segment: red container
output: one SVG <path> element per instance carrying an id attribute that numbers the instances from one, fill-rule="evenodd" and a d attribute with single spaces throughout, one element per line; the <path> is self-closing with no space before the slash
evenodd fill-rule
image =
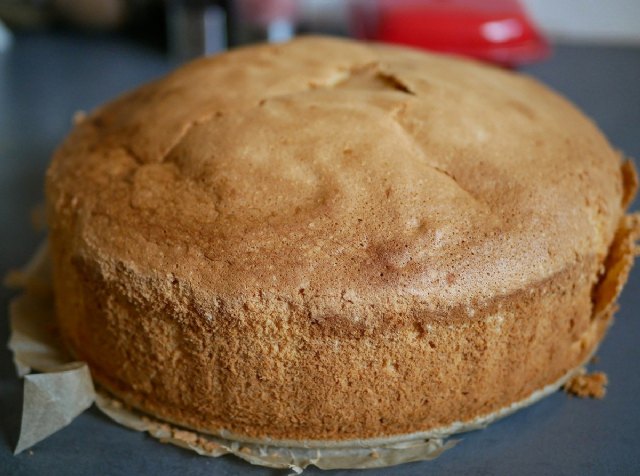
<path id="1" fill-rule="evenodd" d="M 510 67 L 537 61 L 549 55 L 549 44 L 538 31 L 517 0 L 364 0 L 352 2 L 351 23 L 353 35 L 362 39 L 407 45 L 415 47 L 467 56 Z"/>

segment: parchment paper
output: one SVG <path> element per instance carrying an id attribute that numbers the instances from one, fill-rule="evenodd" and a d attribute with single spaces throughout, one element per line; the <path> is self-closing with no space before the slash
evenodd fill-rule
<path id="1" fill-rule="evenodd" d="M 83 362 L 71 362 L 56 334 L 50 268 L 46 242 L 23 270 L 8 275 L 5 284 L 23 289 L 23 293 L 12 301 L 10 307 L 11 336 L 9 346 L 13 352 L 17 373 L 25 378 L 25 387 L 21 433 L 15 452 L 19 453 L 69 424 L 72 420 L 95 402 L 98 408 L 116 422 L 134 430 L 146 432 L 163 442 L 171 443 L 206 456 L 215 457 L 231 453 L 253 464 L 277 468 L 289 468 L 298 474 L 306 467 L 311 464 L 323 469 L 383 467 L 407 462 L 433 459 L 456 444 L 456 440 L 445 441 L 450 435 L 484 427 L 490 423 L 534 402 L 556 390 L 583 367 L 577 368 L 552 384 L 535 392 L 526 399 L 494 413 L 466 422 L 457 422 L 445 428 L 384 439 L 341 442 L 320 448 L 308 448 L 304 441 L 294 445 L 282 445 L 277 442 L 253 443 L 206 434 L 167 423 L 126 406 L 105 391 L 94 387 L 88 366 Z M 34 370 L 42 373 L 30 374 Z"/>
<path id="2" fill-rule="evenodd" d="M 66 426 L 81 413 L 92 405 L 95 399 L 95 394 L 89 370 L 86 364 L 77 362 L 69 365 L 67 370 L 60 370 L 56 372 L 26 375 L 24 385 L 24 398 L 20 437 L 15 450 L 15 454 L 19 453 Z"/>

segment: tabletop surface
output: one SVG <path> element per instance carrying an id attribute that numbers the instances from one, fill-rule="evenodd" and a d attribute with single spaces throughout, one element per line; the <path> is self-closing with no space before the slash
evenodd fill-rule
<path id="1" fill-rule="evenodd" d="M 43 175 L 51 153 L 68 130 L 74 111 L 89 110 L 118 94 L 168 71 L 172 66 L 160 53 L 112 36 L 83 37 L 52 33 L 19 35 L 10 51 L 0 54 L 0 276 L 24 263 L 44 235 L 33 230 L 29 217 L 33 207 L 42 202 Z M 389 469 L 328 471 L 327 475 L 361 474 L 365 475 L 482 474 L 557 475 L 636 474 L 640 473 L 640 408 L 636 400 L 640 392 L 640 318 L 640 266 L 633 271 L 620 302 L 616 322 L 599 351 L 594 369 L 607 372 L 610 382 L 607 395 L 603 401 L 576 399 L 559 392 L 483 430 L 462 435 L 462 442 L 435 461 L 412 463 Z M 288 474 L 284 471 L 252 466 L 234 457 L 208 458 L 157 441 L 148 436 L 119 426 L 92 408 L 62 430 L 18 456 L 11 455 L 18 436 L 22 399 L 22 384 L 15 375 L 10 355 L 3 344 L 8 340 L 7 306 L 13 292 L 0 288 L 0 400 L 0 475 L 128 475 L 132 474 L 229 475 L 237 474 L 260 475 Z M 550 60 L 524 69 L 571 99 L 599 124 L 614 146 L 629 156 L 640 158 L 640 48 L 604 46 L 559 46 Z M 309 468 L 304 474 L 321 474 L 320 470 Z"/>

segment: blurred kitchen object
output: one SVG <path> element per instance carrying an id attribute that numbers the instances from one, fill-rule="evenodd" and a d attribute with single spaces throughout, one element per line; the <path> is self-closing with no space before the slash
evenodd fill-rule
<path id="1" fill-rule="evenodd" d="M 0 18 L 11 30 L 55 28 L 91 31 L 116 31 L 168 52 L 174 59 L 183 60 L 202 55 L 215 53 L 229 47 L 261 41 L 284 41 L 295 35 L 307 33 L 353 36 L 373 41 L 396 43 L 469 56 L 509 66 L 524 64 L 544 58 L 549 50 L 545 36 L 539 33 L 537 26 L 554 41 L 573 42 L 640 44 L 640 30 L 637 26 L 640 10 L 640 0 L 580 0 L 408 0 L 0 0 Z"/>
<path id="2" fill-rule="evenodd" d="M 4 52 L 4 51 L 8 50 L 11 45 L 12 41 L 12 36 L 8 28 L 4 24 L 0 19 L 0 53 Z"/>
<path id="3" fill-rule="evenodd" d="M 19 28 L 34 29 L 46 27 L 51 23 L 52 17 L 52 13 L 46 0 L 0 0 L 0 21 L 4 22 L 9 28 Z"/>
<path id="4" fill-rule="evenodd" d="M 506 66 L 514 66 L 534 62 L 547 56 L 549 51 L 548 43 L 538 31 L 517 0 L 296 0 L 236 0 L 233 4 L 231 25 L 235 35 L 233 44 L 252 43 L 258 41 L 283 41 L 299 33 L 324 33 L 348 35 L 367 40 L 407 45 L 420 48 L 469 56 Z"/>
<path id="5" fill-rule="evenodd" d="M 298 8 L 300 3 L 305 3 L 298 0 L 236 0 L 233 4 L 233 13 L 235 17 L 234 25 L 236 29 L 236 42 L 242 44 L 264 41 L 273 42 L 283 42 L 295 36 Z"/>
<path id="6" fill-rule="evenodd" d="M 42 29 L 55 24 L 68 24 L 88 30 L 112 30 L 123 25 L 133 5 L 145 0 L 0 0 L 0 18 L 12 27 L 23 29 Z"/>
<path id="7" fill-rule="evenodd" d="M 303 0 L 298 2 L 298 31 L 302 33 L 313 33 L 343 36 L 350 36 L 349 24 L 350 0 Z"/>
<path id="8" fill-rule="evenodd" d="M 353 0 L 351 4 L 351 24 L 353 35 L 359 38 L 382 42 L 402 44 L 425 49 L 468 56 L 506 66 L 514 66 L 534 62 L 547 56 L 549 52 L 548 43 L 538 31 L 517 0 Z"/>
<path id="9" fill-rule="evenodd" d="M 517 0 L 0 0 L 0 18 L 23 18 L 13 23 L 33 28 L 37 25 L 53 24 L 64 27 L 73 26 L 90 31 L 118 30 L 145 42 L 167 50 L 172 58 L 182 61 L 205 54 L 213 54 L 229 47 L 264 41 L 274 42 L 285 41 L 298 34 L 309 33 L 351 36 L 367 40 L 394 43 L 470 56 L 508 66 L 532 62 L 545 56 L 548 51 L 547 43 L 533 25 Z"/>
<path id="10" fill-rule="evenodd" d="M 50 5 L 56 12 L 60 18 L 72 24 L 89 29 L 104 30 L 117 28 L 123 25 L 127 16 L 128 11 L 131 7 L 130 0 L 51 0 Z"/>
<path id="11" fill-rule="evenodd" d="M 260 42 L 283 42 L 300 33 L 316 33 L 349 36 L 348 24 L 349 2 L 345 0 L 233 0 L 223 1 L 201 0 L 166 0 L 169 51 L 174 58 L 181 60 L 201 55 L 214 53 L 225 48 Z"/>
<path id="12" fill-rule="evenodd" d="M 166 0 L 167 47 L 171 57 L 180 61 L 219 52 L 228 48 L 229 44 L 229 32 L 228 25 L 230 8 L 230 1 L 190 0 Z"/>

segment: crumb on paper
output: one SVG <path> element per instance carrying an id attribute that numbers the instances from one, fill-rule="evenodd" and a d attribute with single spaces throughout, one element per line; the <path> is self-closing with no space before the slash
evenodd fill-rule
<path id="1" fill-rule="evenodd" d="M 575 376 L 564 385 L 564 390 L 568 393 L 583 398 L 592 398 L 603 399 L 606 393 L 606 386 L 608 383 L 607 375 L 603 372 L 594 372 L 590 374 L 580 374 Z"/>
<path id="2" fill-rule="evenodd" d="M 224 450 L 223 446 L 202 436 L 199 436 L 196 444 L 203 449 L 208 452 L 212 453 L 216 452 L 220 452 Z"/>
<path id="3" fill-rule="evenodd" d="M 188 431 L 177 429 L 172 429 L 172 437 L 178 440 L 184 441 L 185 443 L 196 444 L 198 441 L 198 437 L 195 433 Z"/>

